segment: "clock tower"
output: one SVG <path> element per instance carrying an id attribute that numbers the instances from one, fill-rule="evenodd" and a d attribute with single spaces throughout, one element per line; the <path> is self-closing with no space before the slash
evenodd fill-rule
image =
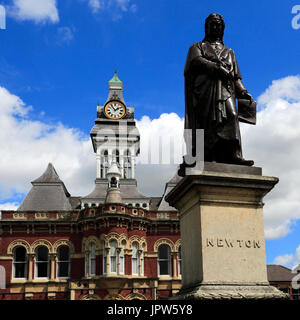
<path id="1" fill-rule="evenodd" d="M 108 182 L 107 177 L 107 173 L 112 164 L 115 163 L 119 169 L 120 173 L 120 187 L 122 199 L 130 204 L 140 206 L 146 209 L 149 207 L 149 199 L 140 194 L 137 188 L 137 183 L 135 177 L 136 158 L 139 154 L 140 150 L 140 134 L 134 119 L 134 108 L 126 105 L 123 96 L 123 83 L 118 76 L 116 70 L 113 77 L 108 83 L 109 92 L 108 97 L 103 106 L 97 106 L 97 118 L 90 134 L 94 151 L 96 154 L 96 171 L 95 190 L 89 195 L 82 199 L 82 206 L 89 206 L 93 204 L 96 206 L 105 200 Z"/>

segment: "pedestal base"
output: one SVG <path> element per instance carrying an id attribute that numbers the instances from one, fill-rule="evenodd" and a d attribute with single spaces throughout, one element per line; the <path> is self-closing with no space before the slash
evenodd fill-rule
<path id="1" fill-rule="evenodd" d="M 183 289 L 175 296 L 170 299 L 173 300 L 236 300 L 240 299 L 259 300 L 267 299 L 270 300 L 279 299 L 281 300 L 290 298 L 289 295 L 280 291 L 276 288 L 269 285 L 268 283 L 264 284 L 251 284 L 247 285 L 243 283 L 241 284 L 208 284 L 202 283 L 197 286 L 191 288 Z"/>
<path id="2" fill-rule="evenodd" d="M 172 206 L 177 208 L 179 212 L 182 244 L 182 289 L 176 299 L 284 299 L 288 296 L 268 284 L 267 274 L 264 235 L 263 210 L 263 198 L 274 186 L 278 182 L 278 178 L 262 176 L 261 168 L 213 163 L 204 163 L 203 171 L 190 170 L 191 175 L 185 176 L 166 197 L 166 201 Z"/>

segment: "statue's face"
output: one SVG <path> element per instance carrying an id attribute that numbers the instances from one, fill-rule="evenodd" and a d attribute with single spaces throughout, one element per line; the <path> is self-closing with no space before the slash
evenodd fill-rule
<path id="1" fill-rule="evenodd" d="M 210 21 L 209 20 L 208 27 L 207 31 L 209 36 L 213 38 L 222 38 L 223 34 L 223 26 L 222 22 L 218 19 L 214 19 Z"/>

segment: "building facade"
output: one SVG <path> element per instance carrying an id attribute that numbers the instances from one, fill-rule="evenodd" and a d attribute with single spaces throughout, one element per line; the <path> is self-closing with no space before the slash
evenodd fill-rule
<path id="1" fill-rule="evenodd" d="M 0 299 L 69 299 L 73 300 L 92 299 L 160 299 L 169 298 L 181 288 L 181 251 L 178 212 L 164 201 L 164 196 L 157 198 L 146 197 L 139 192 L 135 175 L 135 162 L 140 150 L 140 135 L 134 121 L 134 108 L 126 106 L 123 96 L 123 85 L 116 73 L 109 83 L 109 93 L 105 106 L 97 106 L 97 118 L 91 132 L 91 138 L 96 158 L 96 175 L 94 191 L 84 197 L 72 197 L 58 175 L 51 162 L 42 176 L 32 182 L 32 188 L 16 211 L 3 211 L 0 223 L 0 264 L 5 274 L 5 288 L 0 286 Z M 176 175 L 166 186 L 166 193 L 178 182 L 179 177 Z"/>

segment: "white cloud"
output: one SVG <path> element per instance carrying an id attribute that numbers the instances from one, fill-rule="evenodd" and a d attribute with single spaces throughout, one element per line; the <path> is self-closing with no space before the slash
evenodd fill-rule
<path id="1" fill-rule="evenodd" d="M 4 203 L 0 203 L 0 210 L 16 210 L 18 208 L 19 204 L 20 203 L 10 202 L 6 202 Z M 1 216 L 1 212 L 0 214 Z"/>
<path id="2" fill-rule="evenodd" d="M 9 14 L 19 20 L 31 20 L 37 23 L 43 23 L 49 21 L 56 24 L 59 20 L 59 16 L 58 11 L 56 4 L 56 0 L 13 0 L 13 6 L 9 8 Z"/>
<path id="3" fill-rule="evenodd" d="M 265 225 L 265 232 L 266 238 L 271 239 L 278 238 L 283 236 L 290 232 L 294 221 L 300 218 L 300 188 L 299 184 L 300 174 L 299 160 L 300 156 L 300 76 L 290 76 L 285 78 L 274 81 L 258 99 L 259 106 L 263 108 L 257 115 L 257 126 L 242 125 L 242 136 L 245 158 L 254 159 L 255 165 L 263 167 L 263 174 L 273 176 L 279 177 L 280 181 L 265 199 L 266 204 L 264 209 Z"/>
<path id="4" fill-rule="evenodd" d="M 135 122 L 141 134 L 141 153 L 137 161 L 138 163 L 147 164 L 168 164 L 172 161 L 177 164 L 181 163 L 183 151 L 182 149 L 184 141 L 183 136 L 184 120 L 179 117 L 176 113 L 172 113 L 168 114 L 164 113 L 157 119 L 151 119 L 147 116 L 143 116 L 141 120 Z"/>
<path id="5" fill-rule="evenodd" d="M 86 193 L 92 189 L 95 169 L 95 158 L 89 138 L 76 129 L 68 128 L 60 123 L 54 125 L 50 125 L 39 121 L 33 121 L 29 119 L 31 107 L 26 107 L 22 100 L 5 89 L 0 87 L 0 146 L 1 150 L 0 167 L 0 201 L 4 203 L 4 200 L 9 199 L 17 193 L 27 193 L 31 186 L 30 182 L 40 176 L 45 170 L 49 162 L 53 163 L 60 176 L 64 181 L 70 192 L 75 195 L 79 194 L 81 195 Z"/>
<path id="6" fill-rule="evenodd" d="M 139 189 L 145 194 L 151 196 L 162 196 L 165 187 L 165 183 L 173 177 L 176 172 L 178 164 L 182 162 L 183 149 L 184 143 L 183 136 L 184 120 L 174 113 L 169 114 L 161 114 L 159 118 L 151 120 L 148 116 L 144 116 L 141 120 L 136 121 L 136 123 L 141 135 L 141 152 L 137 160 L 137 174 Z"/>
<path id="7" fill-rule="evenodd" d="M 133 13 L 137 11 L 137 6 L 136 4 L 131 2 L 131 0 L 88 0 L 88 4 L 91 9 L 93 13 L 97 13 L 101 10 L 105 10 L 111 12 L 114 20 L 118 20 L 122 18 L 122 13 L 128 12 L 132 12 Z"/>
<path id="8" fill-rule="evenodd" d="M 103 6 L 102 2 L 99 1 L 101 0 L 89 0 L 88 3 L 88 4 L 92 10 L 93 13 L 97 13 Z"/>
<path id="9" fill-rule="evenodd" d="M 296 248 L 295 253 L 294 253 L 282 255 L 275 258 L 273 263 L 276 264 L 282 265 L 290 268 L 293 269 L 300 264 L 300 245 Z"/>
<path id="10" fill-rule="evenodd" d="M 293 255 L 294 254 L 287 254 L 279 256 L 278 256 L 275 258 L 273 263 L 279 265 L 288 266 L 292 263 L 294 258 Z"/>

